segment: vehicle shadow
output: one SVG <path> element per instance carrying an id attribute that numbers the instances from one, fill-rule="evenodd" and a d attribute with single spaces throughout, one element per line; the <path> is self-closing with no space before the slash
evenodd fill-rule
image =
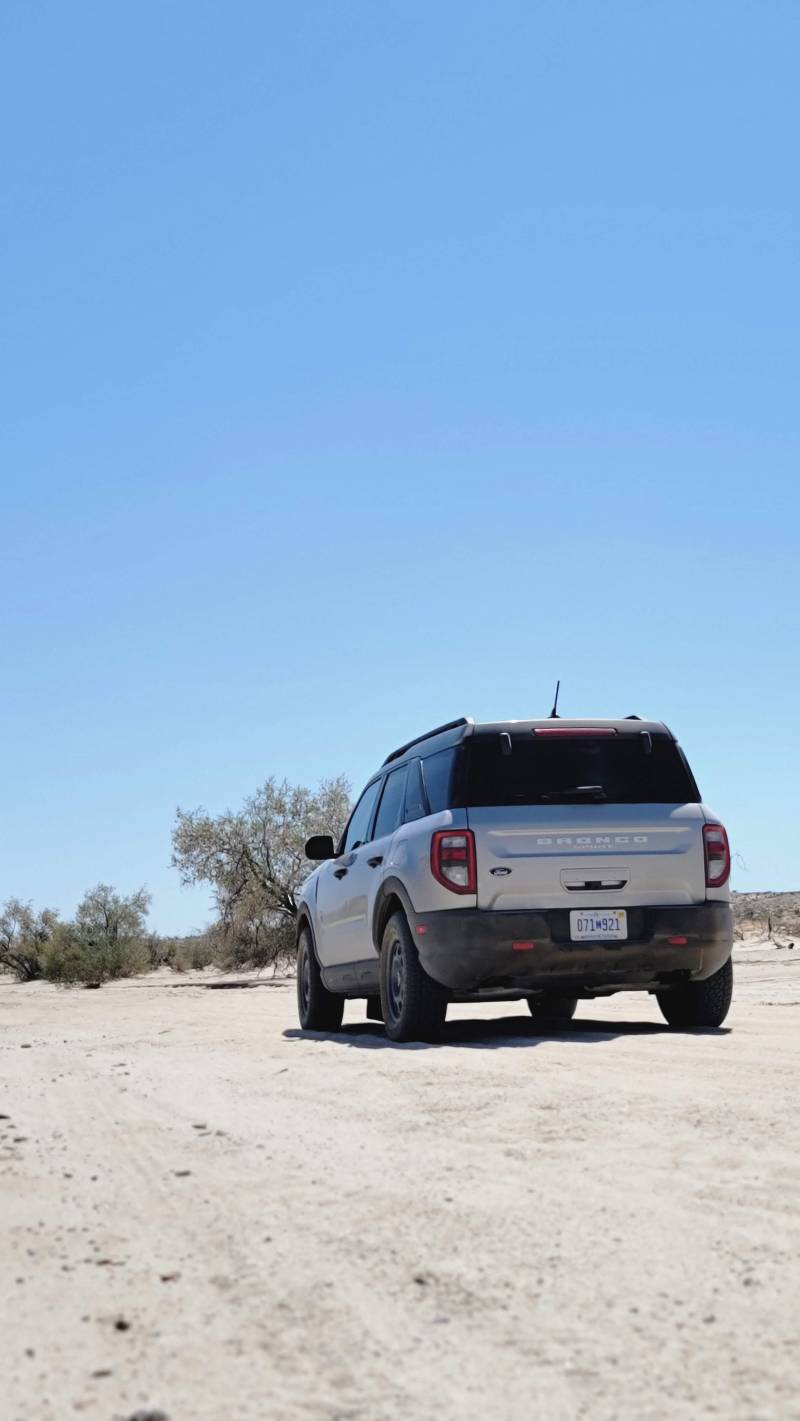
<path id="1" fill-rule="evenodd" d="M 687 1034 L 719 1037 L 727 1035 L 731 1028 L 697 1029 L 684 1033 L 660 1023 L 628 1021 L 607 1021 L 582 1017 L 569 1021 L 535 1021 L 526 1015 L 490 1019 L 463 1019 L 447 1022 L 439 1039 L 434 1042 L 395 1043 L 388 1039 L 380 1022 L 349 1023 L 336 1033 L 304 1031 L 299 1028 L 286 1029 L 282 1034 L 289 1040 L 313 1042 L 322 1041 L 355 1049 L 426 1050 L 457 1047 L 467 1049 L 532 1048 L 546 1041 L 559 1040 L 579 1044 L 597 1044 L 622 1037 Z"/>

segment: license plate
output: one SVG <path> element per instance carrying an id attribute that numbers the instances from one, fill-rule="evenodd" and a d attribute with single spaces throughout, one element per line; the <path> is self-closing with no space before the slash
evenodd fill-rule
<path id="1" fill-rule="evenodd" d="M 607 910 L 601 911 L 579 910 L 570 910 L 570 932 L 572 941 L 596 940 L 627 940 L 627 919 L 626 910 Z"/>

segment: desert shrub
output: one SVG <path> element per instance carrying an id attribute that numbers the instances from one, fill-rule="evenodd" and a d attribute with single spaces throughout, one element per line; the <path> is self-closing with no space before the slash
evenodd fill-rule
<path id="1" fill-rule="evenodd" d="M 172 966 L 177 940 L 173 938 L 161 937 L 156 934 L 152 934 L 146 939 L 147 964 L 150 969 Z"/>
<path id="2" fill-rule="evenodd" d="M 50 940 L 44 957 L 44 975 L 51 981 L 64 985 L 79 985 L 97 987 L 108 981 L 132 976 L 147 970 L 149 964 L 147 946 L 141 939 L 119 939 L 115 941 L 90 940 L 75 930 L 75 924 L 62 924 Z"/>
<path id="3" fill-rule="evenodd" d="M 52 934 L 44 955 L 44 972 L 49 980 L 65 985 L 81 984 L 96 987 L 106 981 L 130 976 L 146 970 L 150 964 L 150 942 L 145 930 L 145 919 L 149 904 L 149 896 L 142 890 L 127 897 L 120 895 L 111 887 L 101 884 L 87 893 L 79 905 L 74 922 L 58 924 Z"/>
<path id="4" fill-rule="evenodd" d="M 246 968 L 264 969 L 271 966 L 274 972 L 292 965 L 296 956 L 295 920 L 279 914 L 265 914 L 259 919 L 242 921 L 234 917 L 216 927 L 215 934 L 216 942 L 215 959 L 225 970 L 240 970 Z"/>
<path id="5" fill-rule="evenodd" d="M 190 939 L 189 954 L 192 970 L 202 970 L 212 965 L 215 961 L 215 948 L 205 935 L 199 935 L 195 940 Z"/>
<path id="6" fill-rule="evenodd" d="M 202 932 L 184 937 L 154 938 L 148 942 L 149 965 L 154 968 L 166 966 L 177 972 L 185 972 L 191 970 L 203 970 L 218 960 L 218 949 L 211 933 Z"/>
<path id="7" fill-rule="evenodd" d="M 45 956 L 49 942 L 58 922 L 57 914 L 50 910 L 35 912 L 30 903 L 23 903 L 17 899 L 9 899 L 0 910 L 0 970 L 10 971 L 21 981 L 33 981 L 43 976 Z"/>

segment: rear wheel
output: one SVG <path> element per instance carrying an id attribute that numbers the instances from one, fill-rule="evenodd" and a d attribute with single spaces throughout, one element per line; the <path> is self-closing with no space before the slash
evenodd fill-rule
<path id="1" fill-rule="evenodd" d="M 386 1032 L 391 1040 L 401 1042 L 414 1040 L 433 1041 L 440 1033 L 445 1020 L 447 1004 L 447 991 L 426 974 L 421 964 L 404 915 L 398 911 L 389 920 L 383 933 L 380 962 L 380 1001 Z"/>
<path id="2" fill-rule="evenodd" d="M 536 1019 L 569 1020 L 574 1016 L 577 1005 L 577 998 L 562 996 L 551 993 L 545 993 L 535 997 L 528 997 L 528 1006 L 532 1016 Z"/>
<path id="3" fill-rule="evenodd" d="M 344 1008 L 344 998 L 340 995 L 329 992 L 324 985 L 314 951 L 311 935 L 307 927 L 299 934 L 297 958 L 297 999 L 300 1024 L 303 1030 L 322 1031 L 337 1031 L 341 1026 Z"/>
<path id="4" fill-rule="evenodd" d="M 684 986 L 663 991 L 656 994 L 659 1006 L 663 1015 L 670 1026 L 678 1028 L 718 1028 L 726 1018 L 731 1003 L 733 980 L 732 960 L 728 960 L 719 970 L 703 981 L 688 983 Z"/>

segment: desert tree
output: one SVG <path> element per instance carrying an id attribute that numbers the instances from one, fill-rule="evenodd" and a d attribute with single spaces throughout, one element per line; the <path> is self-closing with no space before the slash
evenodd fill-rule
<path id="1" fill-rule="evenodd" d="M 121 895 L 110 885 L 100 884 L 86 892 L 76 911 L 75 924 L 86 943 L 110 947 L 122 942 L 138 941 L 144 938 L 146 933 L 146 920 L 151 900 L 149 893 L 143 887 L 128 896 Z"/>
<path id="2" fill-rule="evenodd" d="M 10 898 L 0 910 L 0 967 L 13 973 L 21 981 L 35 980 L 43 976 L 45 951 L 58 923 L 58 914 L 49 908 L 36 912 L 30 903 L 24 903 L 18 899 Z"/>
<path id="3" fill-rule="evenodd" d="M 251 960 L 261 965 L 292 955 L 298 890 L 312 868 L 304 854 L 305 840 L 314 833 L 329 832 L 336 837 L 342 832 L 349 812 L 349 785 L 342 776 L 321 782 L 315 790 L 270 778 L 238 810 L 212 815 L 201 809 L 190 811 L 178 810 L 173 833 L 173 862 L 185 885 L 205 884 L 213 890 L 221 930 L 234 950 L 236 960 Z"/>

